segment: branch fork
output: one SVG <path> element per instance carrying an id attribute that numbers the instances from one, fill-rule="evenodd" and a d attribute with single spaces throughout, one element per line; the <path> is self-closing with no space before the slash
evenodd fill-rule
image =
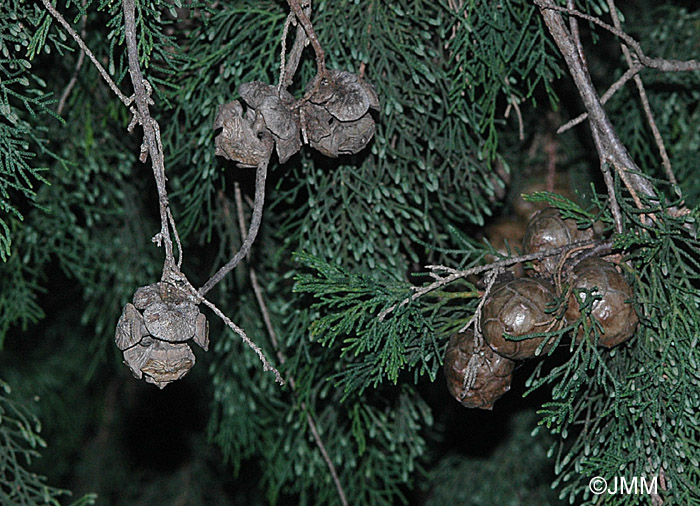
<path id="1" fill-rule="evenodd" d="M 607 189 L 616 230 L 619 234 L 623 231 L 622 216 L 615 192 L 613 178 L 608 167 L 612 166 L 629 192 L 638 208 L 644 209 L 641 196 L 657 202 L 659 198 L 653 187 L 632 158 L 612 125 L 603 105 L 623 84 L 633 77 L 637 86 L 645 113 L 659 150 L 667 177 L 673 185 L 676 181 L 664 145 L 652 114 L 639 72 L 644 67 L 673 72 L 700 70 L 700 62 L 695 60 L 681 61 L 648 57 L 643 51 L 640 44 L 622 30 L 614 0 L 606 0 L 615 26 L 611 26 L 597 18 L 575 10 L 573 0 L 567 0 L 567 7 L 558 6 L 550 0 L 532 0 L 540 9 L 541 15 L 564 59 L 587 112 L 558 129 L 558 134 L 588 118 L 592 136 L 598 152 L 601 170 Z M 622 51 L 630 69 L 599 99 L 588 70 L 579 35 L 576 17 L 584 19 L 602 27 L 623 40 Z M 568 30 L 561 13 L 570 14 Z M 650 221 L 656 221 L 655 215 L 649 212 Z M 671 212 L 678 211 L 674 207 Z"/>
<path id="2" fill-rule="evenodd" d="M 180 269 L 182 264 L 182 248 L 174 219 L 170 209 L 166 185 L 163 148 L 160 136 L 160 128 L 158 122 L 150 116 L 149 106 L 155 104 L 151 96 L 153 90 L 152 86 L 144 77 L 139 63 L 134 0 L 122 0 L 122 6 L 124 14 L 125 35 L 129 72 L 134 91 L 130 98 L 121 92 L 108 73 L 87 46 L 82 38 L 48 0 L 41 0 L 45 8 L 71 36 L 97 69 L 110 88 L 133 115 L 126 130 L 131 133 L 138 123 L 143 127 L 143 140 L 140 151 L 140 160 L 145 163 L 149 156 L 157 188 L 161 226 L 160 231 L 153 236 L 152 241 L 160 247 L 164 247 L 165 257 L 161 278 L 161 282 L 184 288 L 195 303 L 206 305 L 250 347 L 254 350 L 262 362 L 264 371 L 273 371 L 278 383 L 285 384 L 278 370 L 270 364 L 258 346 L 250 340 L 245 331 L 236 325 L 211 302 L 206 299 L 202 290 L 197 291 L 190 283 Z M 178 249 L 178 261 L 174 259 L 171 229 Z M 256 230 L 249 233 L 250 243 L 254 240 Z M 264 174 L 262 182 L 260 196 L 264 196 Z M 240 252 L 238 262 L 248 252 Z M 266 172 L 266 163 L 261 172 Z M 209 288 L 219 280 L 209 284 Z M 233 268 L 228 262 L 229 270 Z"/>

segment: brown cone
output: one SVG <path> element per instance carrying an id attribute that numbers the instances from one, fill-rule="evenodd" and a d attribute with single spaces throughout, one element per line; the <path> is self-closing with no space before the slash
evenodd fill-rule
<path id="1" fill-rule="evenodd" d="M 444 366 L 448 389 L 453 397 L 466 407 L 492 410 L 495 401 L 510 389 L 512 374 L 515 362 L 494 353 L 481 338 L 475 339 L 472 330 L 462 333 L 457 333 L 451 336 L 445 355 Z"/>
<path id="2" fill-rule="evenodd" d="M 600 337 L 598 344 L 607 348 L 611 348 L 627 340 L 634 334 L 638 321 L 637 315 L 632 304 L 624 302 L 633 298 L 634 294 L 633 289 L 616 269 L 614 265 L 597 257 L 592 257 L 583 260 L 576 265 L 570 277 L 571 291 L 565 318 L 571 323 L 580 318 L 580 309 L 577 297 L 582 298 L 586 296 L 586 291 L 597 287 L 596 291 L 602 298 L 593 302 L 592 314 L 600 324 L 604 332 Z M 577 336 L 577 341 L 581 341 L 583 328 Z"/>
<path id="3" fill-rule="evenodd" d="M 482 316 L 482 327 L 484 338 L 491 348 L 500 355 L 515 360 L 520 360 L 535 357 L 536 351 L 545 338 L 533 338 L 520 341 L 507 340 L 503 337 L 504 333 L 514 336 L 522 336 L 527 334 L 545 331 L 547 323 L 553 318 L 545 313 L 546 304 L 553 299 L 553 292 L 550 285 L 540 280 L 528 278 L 518 278 L 495 286 L 484 305 Z M 550 347 L 546 346 L 542 353 L 548 351 Z"/>

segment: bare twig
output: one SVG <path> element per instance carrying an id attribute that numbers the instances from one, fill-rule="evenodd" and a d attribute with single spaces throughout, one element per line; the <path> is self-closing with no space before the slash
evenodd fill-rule
<path id="1" fill-rule="evenodd" d="M 122 0 L 124 14 L 125 34 L 129 72 L 135 93 L 134 100 L 137 108 L 132 110 L 136 119 L 142 126 L 144 134 L 144 147 L 151 159 L 151 163 L 158 193 L 161 224 L 161 230 L 154 239 L 159 244 L 163 243 L 165 250 L 166 257 L 163 270 L 163 280 L 167 279 L 177 269 L 173 254 L 173 246 L 170 234 L 168 214 L 169 202 L 165 182 L 166 182 L 162 144 L 160 140 L 160 131 L 158 123 L 150 116 L 149 105 L 150 101 L 150 85 L 146 85 L 139 63 L 137 38 L 136 37 L 135 4 L 134 0 Z"/>
<path id="2" fill-rule="evenodd" d="M 286 45 L 289 27 L 293 23 L 295 19 L 294 14 L 290 12 L 285 22 L 281 38 L 281 44 L 280 67 L 280 73 L 278 85 L 278 94 L 282 88 L 285 81 L 286 59 Z"/>
<path id="3" fill-rule="evenodd" d="M 180 269 L 182 265 L 183 253 L 182 246 L 179 235 L 177 231 L 175 221 L 171 211 L 168 206 L 167 211 L 169 222 L 173 230 L 173 235 L 175 236 L 178 252 L 177 268 Z"/>
<path id="4" fill-rule="evenodd" d="M 266 303 L 264 299 L 263 291 L 258 280 L 257 275 L 253 267 L 249 265 L 249 273 L 252 287 L 261 312 L 266 329 L 277 355 L 279 361 L 283 366 L 287 359 L 279 345 L 278 338 L 271 321 L 270 314 Z M 311 414 L 308 409 L 305 401 L 301 401 L 301 409 L 305 412 L 307 423 L 314 439 L 316 445 L 319 449 L 326 464 L 336 487 L 341 504 L 348 506 L 346 495 L 341 483 L 336 469 L 326 449 L 315 422 Z M 237 209 L 238 220 L 243 242 L 246 240 L 246 227 L 243 209 L 243 200 L 241 194 L 240 187 L 237 182 L 234 188 L 234 192 Z M 289 384 L 296 397 L 296 383 L 294 377 L 290 375 L 288 379 Z"/>
<path id="5" fill-rule="evenodd" d="M 141 160 L 145 162 L 147 155 L 151 157 L 151 164 L 158 192 L 161 227 L 160 232 L 154 236 L 153 241 L 165 248 L 165 259 L 161 280 L 183 283 L 197 303 L 204 303 L 228 326 L 237 333 L 248 346 L 255 351 L 262 363 L 264 370 L 274 372 L 277 383 L 285 384 L 279 371 L 270 364 L 258 346 L 250 340 L 246 333 L 194 288 L 180 271 L 182 260 L 182 248 L 174 219 L 170 210 L 167 193 L 163 150 L 158 123 L 150 116 L 149 105 L 153 103 L 150 97 L 152 89 L 150 85 L 144 78 L 139 64 L 134 0 L 123 0 L 122 4 L 124 15 L 125 35 L 129 72 L 134 90 L 134 97 L 126 97 L 118 88 L 81 38 L 47 0 L 41 0 L 48 12 L 65 28 L 96 67 L 101 75 L 121 101 L 129 108 L 134 117 L 128 129 L 130 132 L 137 123 L 143 126 L 144 136 Z M 259 165 L 256 181 L 256 204 L 260 204 L 258 212 L 254 214 L 255 228 L 251 222 L 249 242 L 254 240 L 259 225 L 264 197 L 264 185 L 267 163 Z M 235 266 L 236 255 L 230 263 L 219 271 L 220 277 L 211 286 Z M 175 235 L 179 256 L 177 263 L 174 258 L 170 227 Z M 248 251 L 240 252 L 239 261 Z M 136 107 L 130 107 L 134 101 Z M 220 274 L 227 267 L 227 271 Z"/>
<path id="6" fill-rule="evenodd" d="M 644 67 L 640 65 L 631 67 L 614 83 L 610 87 L 600 98 L 601 103 L 604 104 L 620 89 Z M 585 112 L 575 118 L 569 121 L 557 129 L 557 134 L 560 134 L 583 122 L 589 115 Z"/>
<path id="7" fill-rule="evenodd" d="M 334 466 L 321 439 L 316 426 L 308 410 L 306 413 L 307 421 L 315 441 L 321 452 L 324 460 L 329 468 L 337 490 L 342 506 L 348 506 L 349 504 Z M 302 409 L 306 410 L 305 403 L 302 401 Z"/>
<path id="8" fill-rule="evenodd" d="M 557 293 L 561 293 L 562 289 L 562 274 L 564 269 L 564 265 L 568 259 L 578 252 L 589 249 L 595 248 L 595 245 L 589 245 L 571 249 L 566 252 L 562 254 L 556 267 L 555 274 L 555 287 Z M 568 296 L 564 299 L 567 300 Z"/>
<path id="9" fill-rule="evenodd" d="M 591 132 L 599 157 L 600 169 L 602 173 L 608 194 L 609 200 L 609 205 L 617 233 L 622 233 L 623 229 L 622 219 L 622 215 L 615 191 L 614 181 L 608 165 L 606 156 L 607 150 L 600 131 L 591 122 Z M 588 74 L 586 57 L 581 42 L 577 19 L 574 17 L 570 17 L 569 22 L 571 33 L 571 41 L 575 47 L 575 52 L 571 51 L 578 59 L 582 75 L 587 76 L 590 83 L 590 75 Z M 569 8 L 573 8 L 573 0 L 567 0 L 567 4 Z M 591 82 L 590 87 L 594 99 L 597 98 Z M 605 114 L 601 104 L 600 108 L 603 114 Z"/>
<path id="10" fill-rule="evenodd" d="M 281 385 L 284 385 L 284 380 L 278 370 L 269 363 L 262 351 L 247 335 L 244 330 L 231 321 L 218 307 L 208 300 L 203 297 L 199 296 L 198 301 L 205 304 L 208 307 L 218 316 L 223 320 L 225 324 L 238 334 L 241 338 L 258 356 L 263 365 L 263 369 L 266 371 L 271 371 L 275 374 L 276 382 Z M 193 294 L 197 296 L 197 293 L 191 285 L 190 286 Z"/>
<path id="11" fill-rule="evenodd" d="M 678 183 L 672 168 L 671 163 L 660 132 L 657 126 L 640 76 L 636 74 L 635 79 L 635 83 L 637 86 L 643 108 L 658 149 L 662 160 L 662 165 L 670 182 L 675 185 Z"/>
<path id="12" fill-rule="evenodd" d="M 525 139 L 524 131 L 524 127 L 522 115 L 517 98 L 511 94 L 509 97 L 508 104 L 504 113 L 504 117 L 507 119 L 509 116 L 511 108 L 515 111 L 518 123 L 519 140 L 522 141 Z"/>
<path id="13" fill-rule="evenodd" d="M 179 271 L 180 259 L 176 265 L 173 255 L 173 247 L 168 226 L 172 226 L 180 247 L 174 220 L 170 213 L 166 185 L 163 149 L 160 139 L 160 131 L 158 123 L 150 115 L 149 109 L 150 97 L 150 87 L 144 79 L 139 65 L 137 41 L 136 39 L 135 6 L 134 0 L 123 0 L 126 41 L 129 70 L 135 93 L 136 110 L 132 110 L 138 122 L 142 125 L 144 132 L 144 147 L 150 157 L 158 193 L 161 221 L 161 231 L 154 239 L 159 243 L 164 243 L 166 255 L 163 271 L 163 280 L 177 280 L 184 284 L 198 303 L 203 303 L 208 307 L 250 347 L 258 356 L 263 365 L 263 370 L 274 372 L 278 384 L 285 384 L 278 370 L 270 364 L 260 348 L 248 337 L 244 330 L 231 321 L 217 306 L 203 296 L 206 291 L 197 291 Z M 250 244 L 254 239 L 259 225 L 264 197 L 264 185 L 267 166 L 266 162 L 259 165 L 256 180 L 256 202 L 259 206 L 258 213 L 253 215 L 256 220 L 255 231 L 251 223 Z M 210 285 L 212 286 L 234 267 L 236 258 L 239 262 L 246 254 L 248 250 L 242 251 L 218 272 L 219 278 Z M 230 268 L 222 273 L 226 267 Z"/>
<path id="14" fill-rule="evenodd" d="M 599 133 L 596 129 L 592 128 L 591 133 L 599 155 L 600 168 L 608 194 L 609 205 L 617 233 L 622 233 L 623 231 L 622 216 L 621 209 L 617 200 L 615 189 L 614 179 L 611 173 L 610 168 L 605 158 L 601 153 L 603 153 L 605 149 Z"/>
<path id="15" fill-rule="evenodd" d="M 65 88 L 59 100 L 57 108 L 57 114 L 61 114 L 65 106 L 67 100 L 73 88 L 77 82 L 79 72 L 84 62 L 85 56 L 85 52 L 81 51 L 79 55 L 73 72 L 71 78 Z M 86 35 L 86 25 L 87 15 L 83 14 L 81 17 L 81 31 L 80 35 L 81 39 L 84 39 Z M 86 0 L 82 0 L 83 9 L 84 8 Z"/>
<path id="16" fill-rule="evenodd" d="M 495 282 L 499 275 L 504 270 L 501 268 L 496 268 L 488 273 L 485 278 L 486 284 L 486 288 L 477 306 L 475 313 L 470 319 L 459 331 L 461 333 L 466 331 L 470 325 L 474 324 L 474 338 L 478 339 L 482 337 L 481 328 L 481 318 L 482 310 L 486 300 L 489 296 Z M 467 385 L 463 385 L 463 387 Z"/>
<path id="17" fill-rule="evenodd" d="M 104 68 L 96 58 L 80 36 L 68 23 L 58 11 L 51 5 L 50 0 L 41 0 L 46 9 L 64 28 L 75 41 L 95 66 L 102 77 L 117 96 L 127 107 L 131 104 L 132 99 L 128 98 L 122 93 Z"/>
<path id="18" fill-rule="evenodd" d="M 85 57 L 85 53 L 81 51 L 78 57 L 73 73 L 60 98 L 58 103 L 57 110 L 57 114 L 61 114 L 65 106 L 67 100 L 73 88 L 77 82 L 79 72 L 84 62 Z M 82 33 L 83 37 L 85 34 L 84 29 Z"/>
<path id="19" fill-rule="evenodd" d="M 537 260 L 562 253 L 574 248 L 582 246 L 604 244 L 600 241 L 591 240 L 572 243 L 561 247 L 509 258 L 483 265 L 476 266 L 465 270 L 454 271 L 432 283 L 416 289 L 411 295 L 399 303 L 393 305 L 381 311 L 378 316 L 380 321 L 385 319 L 391 312 L 428 293 L 436 289 L 468 276 L 503 268 L 517 263 Z"/>
<path id="20" fill-rule="evenodd" d="M 299 22 L 296 25 L 295 41 L 289 54 L 284 72 L 284 81 L 281 80 L 281 85 L 283 88 L 287 88 L 291 85 L 299 64 L 303 50 L 307 45 L 309 40 L 303 28 Z M 307 16 L 310 16 L 311 11 L 311 7 L 304 7 L 304 11 Z M 293 12 L 289 14 L 293 16 Z"/>
<path id="21" fill-rule="evenodd" d="M 263 161 L 259 163 L 256 172 L 254 207 L 249 230 L 245 240 L 242 242 L 240 250 L 203 285 L 199 290 L 199 294 L 203 296 L 209 291 L 243 260 L 247 255 L 257 235 L 261 222 L 264 204 L 265 190 L 265 185 L 269 156 L 266 156 Z"/>
<path id="22" fill-rule="evenodd" d="M 608 191 L 610 202 L 611 210 L 616 227 L 616 231 L 621 234 L 623 227 L 621 214 L 614 189 L 614 183 L 611 175 L 604 176 Z M 643 205 L 624 167 L 614 163 L 613 159 L 613 166 L 630 193 L 635 204 L 639 209 L 643 209 Z M 583 64 L 584 69 L 587 71 L 587 63 L 583 47 L 581 43 L 577 20 L 574 16 L 569 19 L 571 30 L 571 36 L 576 46 L 579 57 Z M 601 141 L 600 135 L 595 142 L 603 148 L 598 150 L 601 155 L 601 169 L 604 172 L 609 172 L 606 162 L 606 158 L 602 156 L 606 149 Z M 573 10 L 574 3 L 573 0 L 567 0 L 568 7 Z M 655 220 L 655 215 L 650 217 Z"/>
<path id="23" fill-rule="evenodd" d="M 316 55 L 317 73 L 322 76 L 325 74 L 325 54 L 322 48 L 309 18 L 300 4 L 299 0 L 287 0 L 289 6 L 306 33 L 307 37 L 308 37 Z"/>
<path id="24" fill-rule="evenodd" d="M 287 0 L 291 10 L 304 30 L 306 35 L 314 50 L 316 57 L 317 72 L 313 79 L 309 88 L 302 99 L 297 102 L 297 106 L 299 106 L 307 101 L 318 89 L 322 80 L 326 74 L 325 59 L 325 53 L 319 41 L 309 17 L 298 0 Z M 310 8 L 310 1 L 308 5 Z"/>
<path id="25" fill-rule="evenodd" d="M 268 309 L 262 296 L 262 290 L 259 284 L 256 273 L 253 267 L 249 266 L 249 270 L 251 281 L 255 295 L 260 307 L 266 329 L 273 343 L 280 363 L 284 364 L 286 360 L 278 345 L 276 334 L 273 327 Z M 245 242 L 248 236 L 246 231 L 247 227 L 245 222 L 243 198 L 239 182 L 234 182 L 234 195 L 237 211 L 238 225 L 241 236 L 241 243 Z M 292 379 L 289 384 L 294 388 L 294 380 Z"/>
<path id="26" fill-rule="evenodd" d="M 655 121 L 642 80 L 640 75 L 636 74 L 634 78 L 643 108 L 661 157 L 663 167 L 670 182 L 675 185 L 677 181 L 672 170 L 670 159 L 667 153 L 664 142 Z M 607 0 L 607 2 L 614 25 L 616 29 L 621 30 L 621 24 L 614 1 L 615 0 Z M 621 48 L 626 61 L 630 69 L 634 68 L 634 64 L 629 50 L 627 46 L 622 43 Z"/>
<path id="27" fill-rule="evenodd" d="M 591 22 L 601 27 L 617 36 L 633 49 L 641 64 L 644 66 L 667 72 L 679 72 L 700 70 L 700 63 L 696 60 L 679 60 L 656 58 L 647 56 L 643 51 L 640 44 L 633 38 L 624 32 L 602 21 L 598 18 L 589 15 L 572 8 L 567 8 L 555 5 L 549 0 L 534 0 L 535 4 L 542 9 L 566 13 Z"/>
<path id="28" fill-rule="evenodd" d="M 611 164 L 618 172 L 629 189 L 633 189 L 637 194 L 646 196 L 654 200 L 658 200 L 656 193 L 650 182 L 641 175 L 641 171 L 629 154 L 614 128 L 598 97 L 583 59 L 573 36 L 567 29 L 558 8 L 549 8 L 554 5 L 550 0 L 534 0 L 541 8 L 541 14 L 553 38 L 564 58 L 589 116 L 592 133 L 601 162 L 601 166 L 612 203 L 614 192 L 612 185 L 612 178 L 605 175 L 606 162 Z M 618 219 L 617 212 L 613 209 L 617 230 L 621 231 L 622 226 Z"/>

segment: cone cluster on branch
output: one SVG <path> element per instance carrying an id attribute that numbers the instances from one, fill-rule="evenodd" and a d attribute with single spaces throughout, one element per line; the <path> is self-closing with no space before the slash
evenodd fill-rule
<path id="1" fill-rule="evenodd" d="M 179 379 L 189 372 L 195 362 L 195 356 L 186 341 L 191 339 L 206 351 L 209 344 L 208 322 L 197 306 L 183 290 L 165 281 L 137 288 L 132 303 L 127 303 L 118 322 L 115 335 L 116 346 L 123 352 L 124 362 L 130 369 L 135 378 L 154 384 L 162 389 L 168 384 Z"/>
<path id="2" fill-rule="evenodd" d="M 273 145 L 276 149 L 280 163 L 284 163 L 301 149 L 303 139 L 314 148 L 329 157 L 357 153 L 367 146 L 375 131 L 375 123 L 369 109 L 379 110 L 378 95 L 372 85 L 351 72 L 334 70 L 326 70 L 316 88 L 305 101 L 298 101 L 287 91 L 259 81 L 247 82 L 239 86 L 238 91 L 247 108 L 245 112 L 239 101 L 228 102 L 220 107 L 213 127 L 223 129 L 215 139 L 216 154 L 236 162 L 240 167 L 255 167 L 268 159 Z"/>
<path id="3" fill-rule="evenodd" d="M 444 368 L 450 393 L 466 407 L 492 409 L 493 403 L 509 389 L 515 361 L 533 358 L 547 353 L 554 344 L 551 333 L 562 322 L 572 325 L 579 321 L 584 308 L 591 314 L 590 324 L 576 326 L 574 339 L 579 342 L 587 336 L 599 335 L 596 345 L 612 348 L 628 340 L 635 332 L 639 320 L 632 303 L 634 292 L 615 264 L 594 255 L 580 260 L 573 255 L 570 259 L 564 252 L 533 261 L 527 277 L 516 278 L 511 274 L 492 286 L 483 305 L 481 317 L 481 337 L 472 332 L 455 334 L 450 339 L 445 356 Z M 534 213 L 524 233 L 523 248 L 525 254 L 543 252 L 594 238 L 593 230 L 580 230 L 573 219 L 562 219 L 557 209 L 547 208 Z M 557 319 L 555 303 L 556 298 L 564 299 L 565 313 L 561 319 Z M 555 288 L 557 279 L 565 279 L 560 292 Z"/>

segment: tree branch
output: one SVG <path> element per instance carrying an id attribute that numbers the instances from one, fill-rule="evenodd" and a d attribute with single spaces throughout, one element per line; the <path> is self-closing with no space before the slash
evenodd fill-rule
<path id="1" fill-rule="evenodd" d="M 677 181 L 672 169 L 670 160 L 666 150 L 665 145 L 655 121 L 640 74 L 635 74 L 634 79 L 647 120 L 658 148 L 667 177 L 672 184 L 676 185 Z M 613 0 L 607 0 L 607 2 L 614 25 L 616 29 L 621 30 L 621 23 L 617 13 L 617 9 Z M 629 48 L 622 43 L 621 48 L 626 61 L 631 70 L 634 66 Z"/>
<path id="2" fill-rule="evenodd" d="M 272 324 L 269 311 L 265 301 L 262 288 L 259 283 L 256 272 L 252 266 L 249 266 L 249 274 L 252 287 L 262 315 L 265 326 L 280 363 L 283 365 L 286 361 L 286 357 L 281 349 L 276 333 Z M 334 482 L 340 501 L 343 506 L 348 506 L 346 495 L 341 483 L 336 469 L 327 451 L 318 431 L 316 424 L 311 414 L 308 409 L 305 401 L 301 401 L 301 409 L 305 412 L 307 423 L 314 439 L 316 445 L 319 449 Z M 244 243 L 247 237 L 245 232 L 246 228 L 243 207 L 243 200 L 241 195 L 240 186 L 236 182 L 234 190 L 239 226 L 242 237 Z M 295 396 L 298 397 L 296 391 L 296 382 L 294 377 L 290 375 L 288 379 L 289 384 Z"/>
<path id="3" fill-rule="evenodd" d="M 618 172 L 630 191 L 658 201 L 656 193 L 650 182 L 641 175 L 641 171 L 629 154 L 614 128 L 598 97 L 585 64 L 580 54 L 573 36 L 569 33 L 559 12 L 563 8 L 558 8 L 548 0 L 534 0 L 540 7 L 541 14 L 569 69 L 571 75 L 587 110 L 594 140 L 601 160 L 601 168 L 605 171 L 605 162 L 611 163 Z M 609 194 L 615 193 L 611 186 L 612 178 L 605 178 Z M 622 224 L 617 224 L 619 230 Z"/>
<path id="4" fill-rule="evenodd" d="M 270 156 L 268 155 L 258 166 L 256 170 L 255 192 L 253 213 L 251 218 L 250 227 L 244 241 L 242 242 L 240 250 L 203 285 L 199 290 L 199 294 L 203 296 L 208 292 L 244 259 L 248 254 L 257 235 L 261 222 L 263 210 L 265 194 L 265 185 L 267 172 L 267 168 Z"/>
<path id="5" fill-rule="evenodd" d="M 306 38 L 297 37 L 293 50 L 297 48 L 299 57 L 308 39 L 314 50 L 316 58 L 317 72 L 312 81 L 307 91 L 301 99 L 296 102 L 296 107 L 299 107 L 309 99 L 318 89 L 322 80 L 326 73 L 325 60 L 325 53 L 319 41 L 309 17 L 311 10 L 311 0 L 305 0 L 303 8 L 299 0 L 287 0 L 287 2 L 305 33 Z M 296 58 L 293 62 L 295 71 L 300 58 Z M 294 73 L 290 72 L 290 80 Z M 301 44 L 297 47 L 296 41 Z M 298 54 L 293 52 L 292 57 Z M 304 128 L 302 133 L 306 134 Z"/>
<path id="6" fill-rule="evenodd" d="M 598 246 L 611 243 L 592 240 L 577 242 L 568 245 L 553 249 L 545 250 L 530 254 L 507 258 L 502 260 L 483 265 L 476 266 L 465 270 L 456 270 L 440 266 L 429 266 L 436 270 L 439 268 L 449 273 L 447 276 L 437 277 L 436 281 L 422 287 L 414 287 L 414 293 L 399 303 L 393 305 L 381 311 L 378 316 L 380 321 L 384 320 L 392 311 L 403 306 L 436 289 L 468 276 L 503 268 L 518 263 L 541 259 L 559 254 L 578 247 L 591 245 Z"/>
<path id="7" fill-rule="evenodd" d="M 292 11 L 303 28 L 314 50 L 316 56 L 317 72 L 318 76 L 323 76 L 325 73 L 325 54 L 322 48 L 309 18 L 300 4 L 298 0 L 287 0 L 291 10 Z"/>
<path id="8" fill-rule="evenodd" d="M 534 0 L 534 3 L 542 10 L 548 10 L 566 13 L 591 22 L 599 26 L 612 33 L 620 38 L 633 49 L 641 64 L 644 66 L 667 72 L 679 72 L 700 70 L 700 63 L 696 60 L 679 60 L 648 57 L 643 51 L 640 44 L 634 39 L 626 33 L 615 27 L 608 24 L 593 16 L 581 12 L 572 8 L 561 7 L 551 3 L 551 0 Z"/>
<path id="9" fill-rule="evenodd" d="M 303 26 L 297 21 L 293 11 L 291 11 L 287 20 L 293 19 L 296 26 L 295 40 L 285 66 L 284 59 L 282 59 L 282 66 L 278 88 L 288 88 L 292 83 L 301 59 L 302 52 L 307 45 L 309 41 Z M 310 20 L 311 12 L 311 3 L 307 1 L 306 5 L 302 5 L 303 12 Z M 283 43 L 282 48 L 283 54 L 285 50 L 285 46 Z"/>
<path id="10" fill-rule="evenodd" d="M 96 58 L 92 52 L 87 46 L 83 40 L 68 23 L 58 11 L 51 5 L 50 0 L 42 0 L 42 2 L 48 12 L 58 21 L 77 43 L 84 53 L 91 61 L 110 88 L 127 107 L 131 105 L 132 99 L 127 97 L 122 93 L 104 68 Z"/>
<path id="11" fill-rule="evenodd" d="M 73 88 L 77 82 L 79 72 L 84 62 L 85 56 L 85 51 L 81 51 L 79 55 L 73 72 L 71 78 L 62 93 L 57 106 L 57 114 L 62 114 L 62 112 Z M 81 35 L 80 33 L 81 40 L 85 38 L 86 34 L 86 25 L 87 15 L 83 14 L 81 17 Z M 82 0 L 83 9 L 84 8 L 86 0 Z"/>
<path id="12" fill-rule="evenodd" d="M 206 305 L 228 326 L 258 355 L 265 371 L 274 371 L 277 383 L 284 383 L 279 371 L 270 364 L 261 350 L 247 335 L 243 329 L 239 327 L 211 302 L 203 297 L 207 290 L 197 292 L 181 273 L 178 266 L 181 260 L 176 265 L 173 254 L 173 247 L 169 229 L 169 205 L 165 181 L 164 156 L 161 142 L 159 124 L 149 115 L 150 85 L 144 80 L 139 64 L 135 25 L 135 0 L 123 0 L 126 42 L 130 74 L 134 88 L 137 111 L 133 111 L 139 123 L 143 126 L 145 142 L 145 147 L 150 155 L 158 192 L 161 221 L 161 232 L 154 238 L 165 243 L 166 258 L 163 270 L 163 280 L 175 279 L 185 284 L 197 301 Z M 225 266 L 217 272 L 218 278 L 211 283 L 210 287 L 214 285 L 246 255 L 255 237 L 260 220 L 264 198 L 264 185 L 267 166 L 267 162 L 259 164 L 256 180 L 256 204 L 258 209 L 255 226 L 251 222 L 251 236 L 246 250 L 242 247 L 238 254 Z M 174 220 L 171 223 L 177 238 Z"/>
<path id="13" fill-rule="evenodd" d="M 65 28 L 96 67 L 101 75 L 119 98 L 130 110 L 134 116 L 129 128 L 130 132 L 137 123 L 142 125 L 144 133 L 141 159 L 144 163 L 149 155 L 159 198 L 161 230 L 153 239 L 159 246 L 164 243 L 166 256 L 162 276 L 163 281 L 183 283 L 197 303 L 204 303 L 252 349 L 259 357 L 265 371 L 273 371 L 278 383 L 285 384 L 279 371 L 270 364 L 258 346 L 252 342 L 243 329 L 239 327 L 211 302 L 204 298 L 204 294 L 197 291 L 180 271 L 182 260 L 182 248 L 174 219 L 170 210 L 167 192 L 163 149 L 158 122 L 151 117 L 148 105 L 153 103 L 150 97 L 152 86 L 144 79 L 139 63 L 134 0 L 123 0 L 122 5 L 124 16 L 125 35 L 129 72 L 134 90 L 134 96 L 129 98 L 121 92 L 81 38 L 47 0 L 41 0 L 48 12 Z M 212 287 L 246 255 L 255 237 L 261 219 L 267 163 L 259 165 L 256 180 L 256 210 L 249 234 L 249 244 L 216 274 L 220 276 L 211 285 Z M 171 226 L 177 243 L 179 259 L 175 263 L 170 228 Z M 135 101 L 136 108 L 130 106 Z"/>
<path id="14" fill-rule="evenodd" d="M 147 152 L 150 157 L 159 199 L 159 208 L 161 224 L 161 230 L 153 239 L 159 244 L 164 243 L 166 257 L 163 270 L 162 279 L 167 280 L 174 272 L 178 272 L 173 254 L 173 245 L 170 235 L 168 213 L 169 202 L 165 182 L 166 182 L 163 150 L 160 138 L 160 129 L 158 123 L 150 115 L 149 107 L 150 99 L 150 85 L 145 81 L 139 64 L 138 47 L 136 36 L 135 5 L 135 0 L 123 0 L 122 4 L 124 13 L 125 35 L 129 72 L 135 93 L 134 98 L 137 110 L 132 110 L 138 123 L 142 125 L 144 137 L 143 153 Z M 141 161 L 145 161 L 144 156 Z"/>
<path id="15" fill-rule="evenodd" d="M 218 307 L 208 300 L 201 296 L 197 299 L 207 306 L 228 326 L 238 334 L 241 338 L 258 356 L 263 365 L 263 371 L 271 371 L 275 374 L 276 382 L 281 385 L 284 385 L 284 380 L 278 370 L 269 363 L 261 349 L 248 337 L 244 330 L 231 321 Z M 190 285 L 191 292 L 195 295 L 197 295 L 196 290 Z"/>
<path id="16" fill-rule="evenodd" d="M 600 98 L 601 104 L 606 104 L 608 100 L 632 78 L 637 75 L 639 71 L 644 67 L 640 65 L 637 65 L 629 68 L 615 83 L 613 83 L 610 87 Z M 575 118 L 569 121 L 557 129 L 556 133 L 559 134 L 563 133 L 584 121 L 588 117 L 588 113 L 584 112 Z"/>
<path id="17" fill-rule="evenodd" d="M 591 132 L 599 157 L 599 163 L 608 194 L 609 204 L 617 233 L 623 233 L 622 213 L 616 195 L 614 181 L 608 165 L 607 160 L 603 154 L 606 150 L 600 132 L 591 125 Z M 569 21 L 571 33 L 571 37 L 576 49 L 576 53 L 581 62 L 583 69 L 587 72 L 587 63 L 585 53 L 581 44 L 578 20 L 574 17 L 570 17 Z M 567 4 L 569 8 L 573 8 L 574 4 L 573 0 L 567 0 Z"/>

